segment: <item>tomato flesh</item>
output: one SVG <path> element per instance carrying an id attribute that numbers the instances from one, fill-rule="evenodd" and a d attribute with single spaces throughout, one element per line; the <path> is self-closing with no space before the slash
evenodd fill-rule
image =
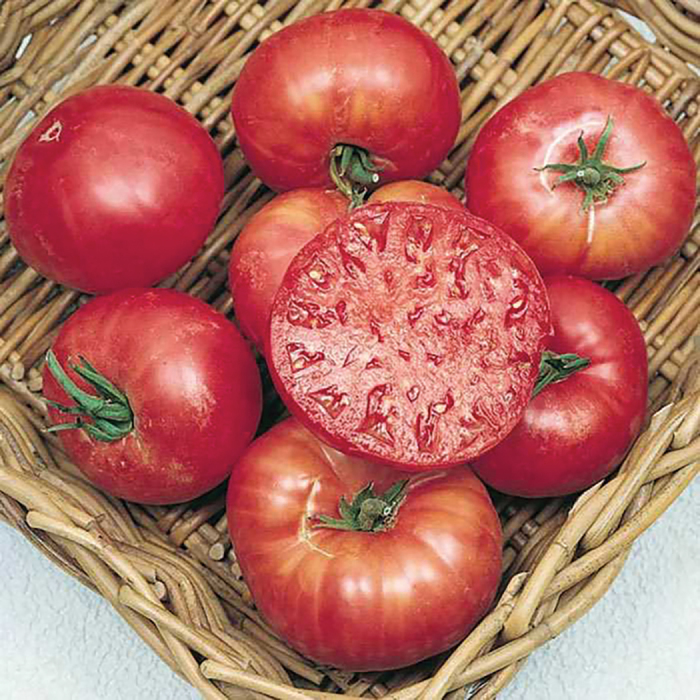
<path id="1" fill-rule="evenodd" d="M 515 243 L 492 225 L 463 211 L 422 204 L 392 202 L 366 206 L 337 221 L 306 245 L 291 263 L 273 304 L 267 350 L 274 382 L 291 411 L 335 448 L 408 469 L 423 469 L 459 464 L 481 453 L 503 438 L 521 417 L 536 378 L 545 335 L 549 332 L 549 313 L 544 286 L 532 262 Z"/>

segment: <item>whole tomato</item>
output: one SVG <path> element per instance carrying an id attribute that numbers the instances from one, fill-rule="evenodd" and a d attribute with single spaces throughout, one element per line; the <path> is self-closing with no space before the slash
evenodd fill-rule
<path id="1" fill-rule="evenodd" d="M 65 99 L 44 116 L 17 150 L 5 183 L 5 210 L 10 238 L 23 260 L 43 275 L 61 284 L 91 293 L 104 293 L 131 286 L 149 286 L 173 273 L 196 253 L 215 224 L 224 191 L 223 165 L 215 143 L 195 118 L 167 97 L 130 86 L 108 85 L 91 88 Z"/>
<path id="2" fill-rule="evenodd" d="M 242 332 L 262 351 L 272 301 L 290 261 L 305 244 L 348 210 L 348 199 L 335 189 L 316 187 L 297 189 L 278 195 L 258 211 L 244 227 L 235 242 L 229 264 L 228 275 L 235 313 Z M 410 180 L 390 183 L 379 188 L 368 198 L 368 203 L 379 201 L 413 201 L 433 204 L 463 210 L 463 206 L 456 197 L 446 190 L 435 185 L 420 181 Z"/>
<path id="3" fill-rule="evenodd" d="M 594 279 L 614 279 L 640 272 L 665 260 L 680 247 L 691 225 L 695 205 L 696 166 L 682 131 L 654 98 L 638 88 L 589 73 L 565 73 L 524 91 L 490 118 L 479 133 L 469 158 L 465 182 L 468 209 L 502 228 L 525 248 L 543 274 L 572 274 Z"/>
<path id="4" fill-rule="evenodd" d="M 280 191 L 306 186 L 340 185 L 347 195 L 353 182 L 361 189 L 369 184 L 422 177 L 438 166 L 454 144 L 461 118 L 460 97 L 455 71 L 446 55 L 428 34 L 398 15 L 375 9 L 345 9 L 318 14 L 296 22 L 270 36 L 251 55 L 238 78 L 232 97 L 232 115 L 240 147 L 255 173 L 271 188 Z"/>
<path id="5" fill-rule="evenodd" d="M 522 416 L 539 371 L 540 356 L 550 327 L 548 303 L 544 286 L 532 261 L 513 240 L 488 222 L 459 209 L 409 202 L 379 202 L 361 207 L 334 222 L 306 244 L 292 260 L 273 301 L 265 351 L 273 382 L 292 415 L 334 448 L 401 469 L 416 471 L 454 466 L 476 457 L 505 437 Z"/>
<path id="6" fill-rule="evenodd" d="M 500 579 L 502 538 L 499 520 L 485 488 L 467 467 L 410 476 L 334 451 L 316 439 L 294 419 L 287 419 L 257 439 L 236 463 L 228 486 L 227 511 L 230 534 L 240 568 L 261 614 L 283 639 L 303 654 L 320 663 L 353 670 L 377 670 L 405 666 L 442 651 L 462 640 L 490 607 Z"/>
<path id="7" fill-rule="evenodd" d="M 182 292 L 165 289 L 129 289 L 94 298 L 75 312 L 63 325 L 47 357 L 43 376 L 49 416 L 68 454 L 91 482 L 114 496 L 141 503 L 162 504 L 190 501 L 226 480 L 235 461 L 253 437 L 261 414 L 261 380 L 254 357 L 233 323 L 205 303 Z"/>
<path id="8" fill-rule="evenodd" d="M 545 278 L 552 313 L 553 333 L 543 357 L 541 383 L 544 387 L 528 404 L 522 419 L 504 440 L 472 463 L 473 468 L 486 483 L 505 493 L 527 497 L 545 497 L 569 494 L 585 489 L 606 476 L 618 465 L 643 424 L 647 398 L 647 357 L 645 341 L 633 314 L 613 293 L 590 281 L 569 276 Z M 577 358 L 591 363 L 567 376 L 567 372 L 579 365 Z"/>

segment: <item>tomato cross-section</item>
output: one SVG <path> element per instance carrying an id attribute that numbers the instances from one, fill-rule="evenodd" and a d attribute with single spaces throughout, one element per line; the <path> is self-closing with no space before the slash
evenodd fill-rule
<path id="1" fill-rule="evenodd" d="M 335 448 L 406 469 L 424 469 L 458 464 L 477 456 L 503 438 L 516 425 L 530 396 L 538 371 L 544 339 L 550 328 L 548 303 L 543 283 L 531 260 L 512 240 L 490 224 L 466 212 L 422 204 L 393 202 L 366 206 L 333 223 L 300 251 L 289 266 L 272 307 L 267 350 L 274 381 L 291 412 Z"/>

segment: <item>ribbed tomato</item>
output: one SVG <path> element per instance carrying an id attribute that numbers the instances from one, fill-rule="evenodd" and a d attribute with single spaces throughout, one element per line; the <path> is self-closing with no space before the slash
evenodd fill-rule
<path id="1" fill-rule="evenodd" d="M 232 96 L 232 115 L 240 147 L 255 173 L 270 187 L 279 191 L 308 186 L 331 186 L 340 182 L 360 186 L 402 179 L 421 178 L 439 165 L 454 144 L 461 118 L 459 87 L 453 66 L 434 39 L 400 15 L 376 9 L 343 9 L 310 16 L 283 28 L 262 42 L 248 59 L 238 79 Z"/>
<path id="2" fill-rule="evenodd" d="M 292 647 L 318 662 L 352 670 L 378 670 L 408 665 L 444 650 L 461 641 L 489 608 L 500 580 L 502 539 L 499 520 L 484 486 L 464 465 L 450 470 L 409 476 L 338 452 L 322 444 L 294 419 L 287 419 L 257 439 L 234 466 L 228 489 L 227 510 L 229 529 L 236 557 L 256 604 L 265 619 Z"/>

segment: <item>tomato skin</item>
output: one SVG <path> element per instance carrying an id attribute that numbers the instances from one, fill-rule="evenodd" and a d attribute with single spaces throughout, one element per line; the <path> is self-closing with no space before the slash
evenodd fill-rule
<path id="1" fill-rule="evenodd" d="M 589 366 L 561 381 L 548 385 L 530 401 L 522 419 L 504 440 L 472 463 L 474 470 L 487 484 L 505 493 L 527 497 L 544 497 L 565 495 L 583 490 L 608 475 L 619 462 L 643 425 L 647 400 L 647 356 L 644 338 L 631 311 L 611 292 L 588 280 L 567 276 L 544 278 L 550 301 L 554 332 L 546 348 L 557 353 L 574 353 L 592 360 Z"/>
<path id="2" fill-rule="evenodd" d="M 134 415 L 135 429 L 125 437 L 113 442 L 98 442 L 82 430 L 65 430 L 58 432 L 65 450 L 92 483 L 114 496 L 141 503 L 160 504 L 183 502 L 200 496 L 225 480 L 238 456 L 252 439 L 261 416 L 262 396 L 260 376 L 252 353 L 231 321 L 200 300 L 178 291 L 166 289 L 129 289 L 91 299 L 63 324 L 52 348 L 61 366 L 80 387 L 95 395 L 95 391 L 69 367 L 83 356 L 127 396 Z M 67 405 L 74 405 L 45 365 L 43 390 L 45 398 Z M 74 418 L 49 405 L 49 416 L 52 424 L 72 422 Z"/>
<path id="3" fill-rule="evenodd" d="M 402 667 L 446 649 L 463 639 L 487 610 L 493 600 L 501 572 L 501 531 L 498 517 L 482 484 L 467 467 L 415 476 L 391 529 L 372 533 L 310 527 L 309 517 L 321 514 L 337 517 L 337 502 L 343 494 L 348 500 L 371 479 L 381 492 L 404 474 L 347 456 L 323 445 L 294 419 L 287 419 L 256 440 L 235 465 L 229 483 L 227 510 L 230 533 L 237 559 L 257 606 L 267 621 L 290 645 L 317 662 L 354 670 L 375 670 Z"/>
<path id="4" fill-rule="evenodd" d="M 11 239 L 22 259 L 43 275 L 62 284 L 90 293 L 104 293 L 131 286 L 149 286 L 173 273 L 196 253 L 215 224 L 224 191 L 223 165 L 215 143 L 197 120 L 167 97 L 127 85 L 96 86 L 63 100 L 42 119 L 17 150 L 8 175 L 5 190 L 6 215 Z"/>
<path id="5" fill-rule="evenodd" d="M 228 276 L 235 314 L 242 331 L 258 348 L 262 347 L 272 301 L 291 259 L 310 239 L 348 210 L 348 199 L 337 191 L 324 188 L 300 188 L 277 196 L 264 206 L 248 221 L 235 242 L 229 264 Z"/>
<path id="6" fill-rule="evenodd" d="M 468 162 L 465 180 L 468 209 L 496 224 L 518 241 L 534 260 L 543 275 L 572 274 L 594 279 L 614 279 L 640 272 L 663 261 L 680 247 L 691 225 L 695 203 L 696 165 L 682 132 L 655 99 L 638 88 L 588 73 L 565 73 L 527 90 L 489 118 L 477 137 Z M 609 115 L 613 118 L 613 127 L 603 160 L 620 168 L 646 162 L 643 168 L 623 175 L 625 183 L 614 191 L 605 204 L 597 204 L 586 213 L 582 211 L 583 192 L 571 182 L 552 187 L 559 173 L 536 171 L 547 163 L 572 163 L 578 160 L 577 138 L 581 135 L 592 154 Z"/>
<path id="7" fill-rule="evenodd" d="M 232 97 L 232 115 L 240 147 L 255 173 L 270 187 L 280 192 L 297 187 L 333 185 L 329 176 L 329 153 L 336 144 L 345 143 L 365 148 L 382 162 L 381 182 L 422 177 L 437 167 L 454 144 L 461 118 L 459 90 L 453 66 L 432 37 L 398 15 L 375 9 L 346 9 L 318 14 L 296 22 L 270 36 L 252 54 L 238 78 Z"/>

